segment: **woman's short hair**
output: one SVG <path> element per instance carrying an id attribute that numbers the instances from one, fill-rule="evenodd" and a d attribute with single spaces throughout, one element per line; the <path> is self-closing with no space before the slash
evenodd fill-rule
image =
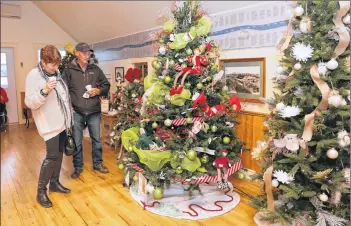
<path id="1" fill-rule="evenodd" d="M 46 63 L 60 64 L 61 62 L 61 55 L 57 48 L 55 46 L 51 45 L 48 45 L 44 47 L 40 50 L 40 59 Z"/>

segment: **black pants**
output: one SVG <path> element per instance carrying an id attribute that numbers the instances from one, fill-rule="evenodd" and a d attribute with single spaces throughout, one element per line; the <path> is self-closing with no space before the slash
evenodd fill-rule
<path id="1" fill-rule="evenodd" d="M 62 132 L 56 136 L 46 141 L 46 148 L 47 150 L 46 157 L 43 162 L 42 165 L 39 178 L 38 187 L 38 191 L 48 190 L 47 189 L 47 185 L 51 179 L 51 181 L 55 180 L 59 180 L 62 162 L 64 149 L 65 147 L 67 136 L 66 131 Z"/>

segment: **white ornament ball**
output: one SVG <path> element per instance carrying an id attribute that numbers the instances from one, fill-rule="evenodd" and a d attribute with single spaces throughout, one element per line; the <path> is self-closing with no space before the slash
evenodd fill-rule
<path id="1" fill-rule="evenodd" d="M 224 92 L 228 92 L 229 91 L 229 87 L 227 86 L 223 86 L 222 91 Z"/>
<path id="2" fill-rule="evenodd" d="M 276 69 L 276 71 L 279 75 L 280 74 L 284 72 L 284 68 L 280 66 Z"/>
<path id="3" fill-rule="evenodd" d="M 163 46 L 162 45 L 159 49 L 159 53 L 163 55 L 166 53 L 166 48 Z"/>
<path id="4" fill-rule="evenodd" d="M 318 66 L 318 72 L 319 74 L 324 76 L 327 72 L 327 68 L 326 63 L 319 63 Z"/>
<path id="5" fill-rule="evenodd" d="M 279 111 L 283 110 L 285 107 L 284 103 L 281 102 L 276 105 L 276 109 Z"/>
<path id="6" fill-rule="evenodd" d="M 304 11 L 303 7 L 300 5 L 297 7 L 296 7 L 294 11 L 296 16 L 300 16 L 303 15 Z"/>
<path id="7" fill-rule="evenodd" d="M 296 63 L 294 66 L 295 71 L 296 70 L 300 70 L 302 67 L 303 66 L 299 63 Z"/>
<path id="8" fill-rule="evenodd" d="M 151 193 L 154 191 L 154 186 L 148 183 L 146 187 L 145 188 L 146 192 Z"/>
<path id="9" fill-rule="evenodd" d="M 348 13 L 342 20 L 344 24 L 348 24 L 346 25 L 350 24 L 350 16 Z"/>
<path id="10" fill-rule="evenodd" d="M 164 124 L 168 127 L 172 125 L 172 120 L 168 119 L 167 118 L 164 122 Z"/>
<path id="11" fill-rule="evenodd" d="M 337 68 L 338 67 L 338 63 L 333 57 L 329 62 L 328 60 L 327 67 L 328 69 L 333 70 Z"/>
<path id="12" fill-rule="evenodd" d="M 117 109 L 119 110 L 117 111 L 122 111 L 123 109 L 124 108 L 119 106 Z"/>
<path id="13" fill-rule="evenodd" d="M 319 199 L 323 202 L 326 202 L 328 200 L 328 196 L 324 193 L 323 193 L 319 195 Z"/>
<path id="14" fill-rule="evenodd" d="M 274 187 L 278 187 L 279 185 L 279 184 L 278 180 L 274 179 L 273 181 L 272 179 L 272 186 Z"/>
<path id="15" fill-rule="evenodd" d="M 332 159 L 336 159 L 338 156 L 338 152 L 339 151 L 335 150 L 335 148 L 332 148 L 328 150 L 327 153 L 328 158 Z"/>

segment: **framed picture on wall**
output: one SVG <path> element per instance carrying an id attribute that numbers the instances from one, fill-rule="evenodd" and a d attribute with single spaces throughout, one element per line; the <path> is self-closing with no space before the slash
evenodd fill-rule
<path id="1" fill-rule="evenodd" d="M 228 92 L 237 93 L 243 102 L 250 102 L 263 103 L 259 98 L 265 98 L 266 68 L 266 62 L 265 58 L 242 58 L 240 59 L 224 59 L 220 61 L 220 67 L 224 72 L 226 83 L 230 91 Z"/>
<path id="2" fill-rule="evenodd" d="M 124 76 L 124 67 L 115 67 L 115 81 L 121 83 L 125 81 Z"/>

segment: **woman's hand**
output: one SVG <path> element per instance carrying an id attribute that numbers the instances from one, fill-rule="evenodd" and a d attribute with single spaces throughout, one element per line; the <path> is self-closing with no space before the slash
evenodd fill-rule
<path id="1" fill-rule="evenodd" d="M 46 94 L 50 93 L 52 90 L 53 89 L 56 87 L 56 82 L 57 84 L 56 80 L 51 80 L 53 81 L 48 81 L 46 84 L 45 88 L 43 88 L 43 93 Z"/>

